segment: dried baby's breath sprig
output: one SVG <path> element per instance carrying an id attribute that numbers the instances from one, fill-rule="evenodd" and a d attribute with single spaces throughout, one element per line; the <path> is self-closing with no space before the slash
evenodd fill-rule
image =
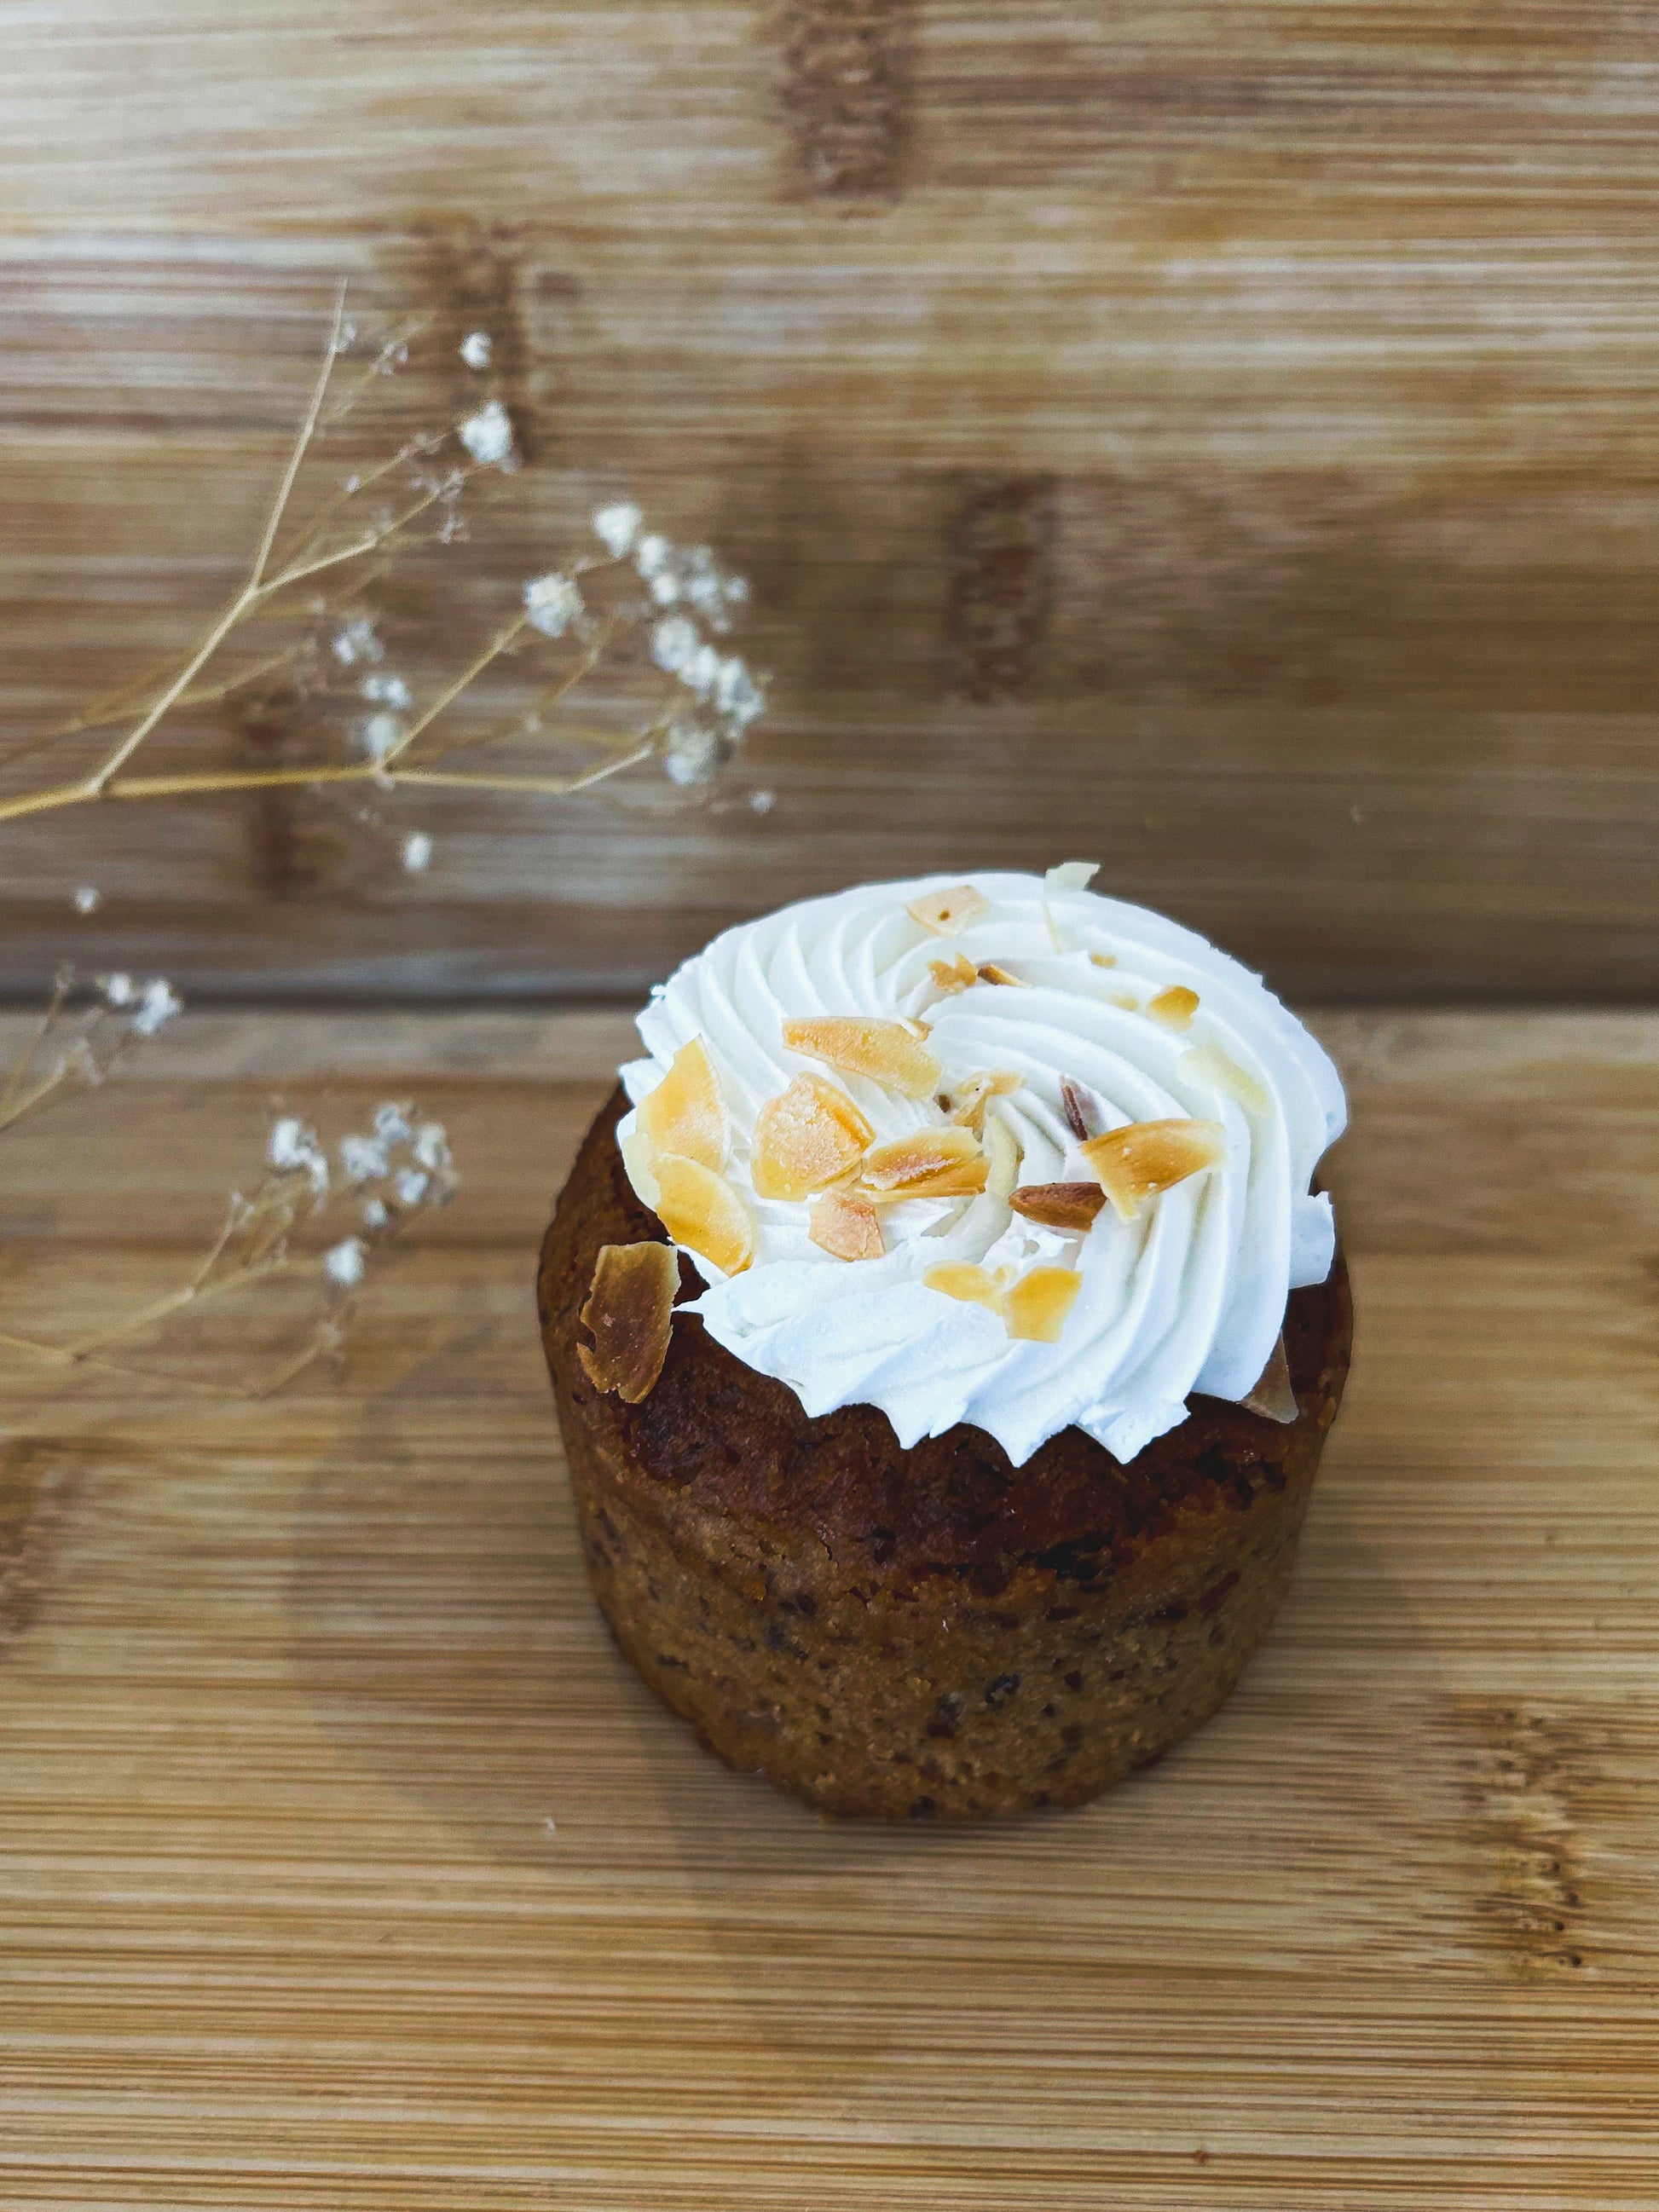
<path id="1" fill-rule="evenodd" d="M 413 331 L 386 342 L 335 403 L 335 368 L 349 341 L 343 289 L 310 400 L 246 580 L 182 661 L 121 687 L 74 719 L 12 750 L 2 769 L 70 737 L 106 728 L 118 732 L 90 773 L 0 797 L 0 821 L 104 800 L 176 798 L 287 787 L 321 791 L 355 784 L 387 793 L 411 787 L 557 798 L 589 790 L 653 762 L 672 788 L 696 794 L 712 783 L 765 708 L 764 685 L 740 657 L 716 645 L 749 598 L 747 584 L 702 545 L 684 546 L 653 530 L 634 501 L 611 501 L 592 516 L 601 554 L 579 553 L 525 583 L 518 611 L 431 697 L 392 665 L 373 612 L 356 605 L 331 615 L 325 599 L 311 609 L 323 628 L 221 678 L 213 666 L 231 640 L 256 617 L 305 612 L 295 596 L 301 586 L 325 590 L 411 544 L 453 543 L 465 534 L 462 495 L 478 476 L 513 472 L 520 462 L 511 413 L 493 392 L 447 426 L 416 433 L 377 465 L 349 473 L 303 525 L 289 527 L 295 484 L 319 434 L 339 422 L 374 380 L 395 374 L 407 360 Z M 347 757 L 254 769 L 210 766 L 141 772 L 135 758 L 178 711 L 228 699 L 262 682 L 284 682 L 315 708 L 337 701 L 343 678 L 356 702 Z M 635 708 L 630 725 L 572 718 L 569 698 L 613 647 L 655 673 L 657 696 Z M 558 656 L 543 673 L 526 668 L 536 690 L 528 711 L 460 728 L 454 710 L 484 676 L 535 651 Z M 562 769 L 448 764 L 455 753 L 525 739 L 576 748 L 587 760 Z M 467 368 L 483 375 L 492 358 L 489 332 L 473 331 L 459 349 Z M 412 841 L 404 848 L 404 866 L 418 873 L 430 848 Z M 598 574 L 602 587 L 595 600 L 585 580 Z"/>
<path id="2" fill-rule="evenodd" d="M 0 1083 L 0 1132 L 5 1131 L 73 1089 L 98 1086 L 137 1043 L 156 1034 L 182 1010 L 182 1002 L 165 977 L 137 978 L 119 972 L 82 980 L 71 965 L 58 969 L 51 997 L 33 1030 Z"/>
<path id="3" fill-rule="evenodd" d="M 314 1364 L 343 1350 L 358 1294 L 372 1265 L 420 1214 L 448 1204 L 459 1184 L 446 1128 L 404 1102 L 386 1102 L 376 1109 L 368 1129 L 340 1137 L 332 1160 L 313 1124 L 288 1113 L 271 1122 L 261 1176 L 249 1193 L 232 1192 L 218 1235 L 186 1282 L 164 1297 L 124 1314 L 91 1334 L 64 1343 L 0 1333 L 0 1348 L 64 1367 L 110 1366 L 112 1351 L 219 1298 L 277 1277 L 309 1279 L 315 1289 L 318 1313 L 297 1348 L 270 1370 L 236 1384 L 238 1395 L 270 1395 Z M 345 1231 L 317 1253 L 314 1238 L 336 1228 Z M 176 1383 L 176 1375 L 158 1373 L 149 1378 Z M 302 1249 L 295 1241 L 301 1229 L 312 1232 Z M 123 1364 L 121 1372 L 143 1376 L 144 1371 Z"/>

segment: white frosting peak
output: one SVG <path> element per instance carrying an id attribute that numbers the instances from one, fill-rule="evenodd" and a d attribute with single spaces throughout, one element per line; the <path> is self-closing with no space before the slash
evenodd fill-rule
<path id="1" fill-rule="evenodd" d="M 813 1418 L 855 1402 L 881 1407 L 904 1447 L 968 1421 L 994 1435 L 1016 1467 L 1065 1426 L 1081 1425 L 1124 1462 L 1185 1417 L 1190 1391 L 1242 1400 L 1268 1364 L 1291 1289 L 1326 1279 L 1335 1235 L 1328 1199 L 1309 1194 L 1313 1170 L 1346 1120 L 1340 1080 L 1326 1054 L 1259 979 L 1192 933 L 1149 911 L 1079 887 L 1075 866 L 1041 877 L 988 873 L 966 879 L 987 902 L 952 935 L 933 934 L 906 909 L 965 880 L 948 875 L 866 887 L 794 905 L 722 934 L 658 990 L 637 1022 L 647 1056 L 621 1071 L 634 1106 L 656 1088 L 680 1047 L 701 1036 L 732 1117 L 729 1179 L 750 1206 L 757 1228 L 754 1264 L 729 1279 L 693 1254 L 708 1287 L 692 1306 L 717 1341 L 753 1368 L 788 1383 Z M 756 1199 L 748 1164 L 757 1113 L 801 1073 L 824 1074 L 850 1094 L 881 1141 L 941 1123 L 942 1108 L 787 1049 L 784 1021 L 817 1014 L 921 1018 L 948 1092 L 984 1070 L 1018 1073 L 1022 1085 L 985 1108 L 988 1188 L 972 1198 L 917 1199 L 880 1209 L 885 1256 L 848 1262 L 819 1249 L 808 1237 L 808 1203 Z M 1065 1116 L 1062 1077 L 1093 1093 L 1103 1127 L 1190 1117 L 1223 1125 L 1225 1161 L 1162 1191 L 1131 1221 L 1107 1205 L 1081 1235 L 1036 1225 L 1010 1209 L 1012 1184 L 1097 1181 Z M 1012 1338 L 997 1312 L 926 1285 L 926 1273 L 944 1263 L 976 1263 L 1013 1281 L 1036 1266 L 1075 1267 L 1082 1284 L 1056 1343 Z M 929 965 L 960 955 L 1020 979 L 944 993 Z M 1144 1010 L 1173 986 L 1197 994 L 1185 1026 Z"/>

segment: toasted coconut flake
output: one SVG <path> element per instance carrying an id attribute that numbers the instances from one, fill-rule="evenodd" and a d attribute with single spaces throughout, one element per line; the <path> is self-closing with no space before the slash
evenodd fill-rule
<path id="1" fill-rule="evenodd" d="M 878 1217 L 870 1200 L 850 1192 L 831 1191 L 814 1200 L 809 1212 L 809 1236 L 817 1246 L 839 1259 L 848 1261 L 881 1258 L 886 1250 Z"/>
<path id="2" fill-rule="evenodd" d="M 953 994 L 970 988 L 978 979 L 977 969 L 963 954 L 957 952 L 949 960 L 932 959 L 928 964 L 930 975 L 936 988 L 944 994 Z"/>
<path id="3" fill-rule="evenodd" d="M 1091 963 L 1099 968 L 1105 969 L 1115 968 L 1118 963 L 1115 956 L 1098 951 L 1091 951 L 1090 957 Z"/>
<path id="4" fill-rule="evenodd" d="M 1048 868 L 1044 876 L 1045 890 L 1052 892 L 1085 889 L 1099 872 L 1101 864 L 1069 860 Z"/>
<path id="5" fill-rule="evenodd" d="M 972 1132 L 957 1125 L 917 1131 L 873 1146 L 864 1156 L 861 1173 L 862 1194 L 875 1202 L 891 1202 L 913 1197 L 972 1194 L 984 1189 L 990 1165 L 980 1142 Z"/>
<path id="6" fill-rule="evenodd" d="M 938 1265 L 926 1273 L 923 1278 L 924 1285 L 959 1301 L 981 1304 L 1000 1316 L 1002 1313 L 1002 1294 L 997 1281 L 984 1267 L 966 1262 Z"/>
<path id="7" fill-rule="evenodd" d="M 1156 994 L 1146 1005 L 1146 1011 L 1149 1016 L 1171 1027 L 1183 1030 L 1188 1027 L 1200 1003 L 1197 994 L 1186 987 L 1171 986 Z"/>
<path id="8" fill-rule="evenodd" d="M 1074 1270 L 1040 1266 L 1024 1275 L 1006 1292 L 1004 1301 L 1005 1319 L 1010 1335 L 1017 1339 L 1052 1343 L 1059 1341 L 1066 1321 L 1080 1290 L 1082 1277 Z"/>
<path id="9" fill-rule="evenodd" d="M 978 980 L 990 985 L 1019 988 L 1030 988 L 1026 979 L 1021 978 L 997 963 L 980 963 L 976 970 Z"/>
<path id="10" fill-rule="evenodd" d="M 751 1159 L 752 1183 L 758 1197 L 797 1201 L 854 1174 L 875 1132 L 850 1097 L 824 1078 L 809 1073 L 796 1077 L 785 1091 L 763 1105 L 756 1119 Z"/>
<path id="11" fill-rule="evenodd" d="M 1080 1147 L 1118 1214 L 1124 1219 L 1137 1218 L 1148 1198 L 1222 1162 L 1225 1156 L 1225 1132 L 1220 1124 L 1208 1120 L 1176 1119 L 1129 1124 L 1090 1140 Z"/>
<path id="12" fill-rule="evenodd" d="M 1022 1087 L 1024 1079 L 1019 1074 L 1006 1071 L 985 1071 L 974 1074 L 951 1095 L 951 1119 L 978 1133 L 983 1133 L 986 1103 L 994 1097 L 1010 1095 Z"/>
<path id="13" fill-rule="evenodd" d="M 655 1155 L 654 1148 L 643 1130 L 637 1127 L 619 1139 L 619 1148 L 630 1183 L 639 1200 L 653 1212 L 656 1212 L 660 1194 L 653 1164 Z"/>
<path id="14" fill-rule="evenodd" d="M 955 935 L 962 927 L 988 910 L 988 902 L 974 886 L 965 884 L 945 890 L 932 893 L 908 903 L 906 909 L 914 919 L 930 933 L 943 936 Z"/>
<path id="15" fill-rule="evenodd" d="M 1282 1330 L 1261 1377 L 1240 1402 L 1244 1407 L 1280 1425 L 1288 1425 L 1298 1419 L 1299 1410 L 1290 1372 L 1285 1340 Z"/>
<path id="16" fill-rule="evenodd" d="M 784 1021 L 783 1039 L 787 1048 L 845 1072 L 859 1074 L 909 1097 L 926 1097 L 937 1087 L 942 1074 L 940 1064 L 915 1032 L 901 1021 L 857 1017 L 822 1017 Z"/>
<path id="17" fill-rule="evenodd" d="M 578 1343 L 578 1357 L 587 1379 L 601 1392 L 614 1392 L 629 1405 L 642 1402 L 659 1377 L 669 1346 L 673 1302 L 678 1287 L 678 1256 L 672 1245 L 655 1241 L 600 1247 L 588 1296 L 579 1318 L 593 1336 L 593 1348 Z"/>
<path id="18" fill-rule="evenodd" d="M 1127 993 L 1109 994 L 1109 1003 L 1124 1011 L 1139 1012 L 1142 1010 L 1141 1002 L 1134 994 Z"/>
<path id="19" fill-rule="evenodd" d="M 742 1272 L 752 1263 L 755 1249 L 754 1224 L 740 1195 L 724 1177 L 699 1163 L 680 1156 L 659 1155 L 654 1164 L 660 1190 L 657 1213 L 675 1242 L 699 1255 L 728 1277 Z"/>
<path id="20" fill-rule="evenodd" d="M 1012 1210 L 1023 1217 L 1043 1225 L 1079 1234 L 1086 1234 L 1105 1203 L 1105 1192 L 1097 1184 L 1078 1182 L 1020 1186 L 1012 1192 L 1009 1202 Z"/>
<path id="21" fill-rule="evenodd" d="M 637 1109 L 637 1125 L 656 1155 L 672 1153 L 718 1171 L 724 1167 L 729 1152 L 730 1125 L 725 1101 L 701 1036 L 692 1038 L 678 1051 L 667 1073 Z"/>
<path id="22" fill-rule="evenodd" d="M 922 1019 L 908 1016 L 900 1018 L 901 1024 L 911 1036 L 923 1042 L 931 1035 L 931 1024 Z"/>
<path id="23" fill-rule="evenodd" d="M 1067 1127 L 1080 1143 L 1101 1133 L 1105 1121 L 1101 1103 L 1094 1092 L 1070 1077 L 1062 1075 L 1060 1083 L 1063 1110 Z"/>
<path id="24" fill-rule="evenodd" d="M 1266 1113 L 1272 1104 L 1270 1094 L 1259 1080 L 1214 1044 L 1204 1044 L 1183 1054 L 1178 1065 L 1181 1073 L 1231 1097 L 1248 1110 Z"/>

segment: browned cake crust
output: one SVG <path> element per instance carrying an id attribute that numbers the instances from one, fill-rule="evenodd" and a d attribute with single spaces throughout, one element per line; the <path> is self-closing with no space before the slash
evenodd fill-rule
<path id="1" fill-rule="evenodd" d="M 1285 1336 L 1301 1418 L 1285 1426 L 1212 1399 L 1125 1467 L 1079 1429 L 1062 1431 L 1017 1471 L 988 1434 L 965 1425 L 904 1451 L 879 1410 L 857 1406 L 812 1420 L 787 1387 L 751 1370 L 709 1338 L 696 1316 L 678 1317 L 661 1379 L 637 1407 L 596 1391 L 577 1363 L 578 1322 L 600 1246 L 664 1237 L 627 1182 L 613 1134 L 626 1103 L 619 1089 L 590 1128 L 542 1248 L 538 1300 L 592 1584 L 618 1643 L 643 1677 L 719 1755 L 835 1814 L 963 1819 L 1082 1802 L 1163 1753 L 1215 1711 L 1265 1634 L 1287 1583 L 1315 1468 L 1346 1376 L 1352 1316 L 1346 1269 L 1291 1297 Z M 682 1296 L 702 1286 L 683 1259 Z"/>

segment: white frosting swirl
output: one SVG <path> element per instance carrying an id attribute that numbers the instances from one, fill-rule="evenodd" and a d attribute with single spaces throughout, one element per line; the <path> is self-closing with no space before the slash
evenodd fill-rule
<path id="1" fill-rule="evenodd" d="M 885 1412 L 902 1446 L 969 1422 L 994 1436 L 1016 1467 L 1065 1426 L 1079 1425 L 1125 1462 L 1185 1417 L 1190 1391 L 1239 1401 L 1256 1384 L 1273 1351 L 1290 1290 L 1325 1279 L 1335 1249 L 1331 1203 L 1308 1188 L 1319 1158 L 1346 1121 L 1340 1077 L 1324 1051 L 1257 977 L 1187 929 L 1139 907 L 1012 873 L 918 878 L 804 902 L 723 933 L 655 992 L 637 1023 L 647 1055 L 621 1070 L 635 1106 L 658 1085 L 679 1047 L 701 1036 L 719 1078 L 733 1123 L 729 1178 L 750 1205 L 757 1228 L 753 1265 L 730 1279 L 693 1254 L 708 1287 L 692 1306 L 714 1339 L 750 1367 L 789 1384 L 811 1417 L 861 1402 Z M 947 1089 L 986 1069 L 1018 1073 L 1024 1084 L 986 1109 L 991 1187 L 974 1199 L 915 1200 L 882 1210 L 886 1255 L 849 1263 L 810 1242 L 806 1205 L 753 1197 L 749 1145 L 758 1109 L 803 1072 L 830 1073 L 782 1042 L 785 1019 L 823 1014 L 925 1018 Z M 1086 1085 L 1103 1105 L 1103 1126 L 1193 1116 L 1223 1124 L 1226 1161 L 1163 1192 L 1132 1222 L 1106 1206 L 1084 1236 L 1039 1227 L 1010 1210 L 1008 1185 L 1095 1180 L 1063 1112 L 1060 1078 Z M 1057 1343 L 1011 1339 L 995 1312 L 926 1286 L 923 1275 L 945 1262 L 1075 1267 L 1082 1285 Z M 939 1122 L 941 1110 L 856 1075 L 836 1074 L 883 1140 Z M 941 939 L 910 917 L 909 902 L 967 880 L 988 903 L 954 936 Z M 929 963 L 957 954 L 1006 968 L 1030 988 L 983 983 L 942 996 Z M 1172 985 L 1196 993 L 1199 1007 L 1184 1030 L 1142 1011 Z M 1224 1088 L 1210 1047 L 1253 1079 Z"/>

